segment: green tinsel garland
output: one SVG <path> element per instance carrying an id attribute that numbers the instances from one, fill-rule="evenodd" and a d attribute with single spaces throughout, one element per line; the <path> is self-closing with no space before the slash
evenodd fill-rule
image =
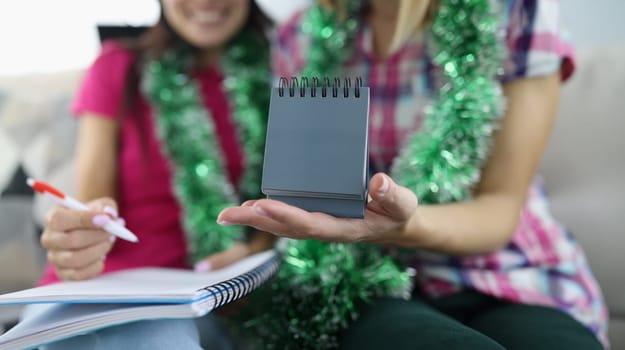
<path id="1" fill-rule="evenodd" d="M 501 66 L 504 51 L 498 30 L 500 16 L 490 0 L 439 0 L 438 11 L 431 28 L 431 36 L 435 49 L 434 62 L 443 68 L 444 83 L 439 95 L 427 111 L 424 129 L 415 133 L 401 151 L 392 168 L 391 176 L 399 183 L 415 191 L 422 203 L 439 203 L 465 199 L 470 195 L 471 188 L 479 179 L 481 166 L 487 157 L 492 134 L 501 113 L 501 91 L 496 76 Z M 373 245 L 327 243 L 310 241 L 288 241 L 283 265 L 270 293 L 271 305 L 263 307 L 263 313 L 250 324 L 255 327 L 264 349 L 331 349 L 338 345 L 337 335 L 357 316 L 355 303 L 369 300 L 373 296 L 409 296 L 410 276 Z M 301 76 L 334 74 L 351 54 L 356 29 L 354 12 L 349 20 L 342 22 L 334 15 L 324 11 L 320 6 L 308 11 L 301 28 L 312 38 L 306 67 Z M 349 10 L 357 10 L 357 1 L 347 3 Z"/>
<path id="2" fill-rule="evenodd" d="M 259 293 L 265 293 L 258 299 L 270 301 L 270 305 L 263 305 L 253 318 L 245 326 L 252 328 L 259 342 L 258 347 L 266 349 L 307 349 L 311 348 L 326 349 L 338 346 L 336 334 L 357 317 L 356 303 L 369 300 L 375 296 L 409 297 L 412 286 L 410 270 L 399 268 L 389 256 L 385 256 L 377 245 L 361 244 L 327 243 L 314 240 L 289 240 L 283 249 L 285 258 L 282 266 L 270 289 L 265 288 Z M 311 39 L 307 64 L 300 76 L 309 77 L 338 74 L 342 64 L 352 55 L 353 42 L 358 28 L 359 2 L 351 1 L 346 4 L 348 15 L 345 20 L 339 19 L 337 14 L 319 6 L 311 8 L 302 22 L 302 29 Z"/>
<path id="3" fill-rule="evenodd" d="M 166 52 L 159 58 L 146 63 L 141 86 L 155 108 L 155 121 L 157 133 L 172 165 L 174 176 L 173 182 L 175 194 L 182 207 L 184 228 L 189 237 L 188 244 L 192 259 L 196 261 L 216 252 L 222 251 L 243 237 L 243 228 L 239 226 L 223 226 L 216 223 L 217 215 L 225 208 L 238 205 L 241 201 L 232 184 L 228 181 L 210 113 L 203 105 L 198 84 L 189 76 L 193 68 L 193 54 L 189 48 L 180 48 Z M 269 55 L 267 46 L 256 33 L 244 32 L 236 38 L 226 51 L 222 67 L 226 76 L 224 86 L 229 96 L 238 130 L 245 154 L 245 171 L 238 189 L 247 198 L 260 198 L 260 181 L 270 86 Z"/>
<path id="4" fill-rule="evenodd" d="M 423 131 L 414 133 L 392 167 L 393 178 L 416 192 L 422 203 L 438 203 L 466 199 L 470 194 L 471 188 L 479 179 L 479 171 L 487 156 L 492 134 L 501 111 L 501 92 L 495 77 L 501 64 L 504 51 L 498 33 L 499 17 L 490 0 L 438 0 L 438 12 L 431 29 L 431 37 L 436 50 L 435 63 L 441 66 L 445 82 L 437 98 L 429 109 Z M 266 349 L 327 349 L 336 347 L 338 333 L 356 317 L 356 303 L 381 295 L 408 297 L 410 276 L 375 246 L 360 244 L 341 244 L 312 241 L 288 241 L 284 250 L 285 261 L 277 278 L 261 292 L 272 302 L 258 305 L 262 311 L 246 324 L 261 336 L 259 340 Z M 238 238 L 240 228 L 216 225 L 215 218 L 222 208 L 237 204 L 238 200 L 225 176 L 210 118 L 202 107 L 197 87 L 188 77 L 189 65 L 183 53 L 172 52 L 146 65 L 145 88 L 157 109 L 159 134 L 174 165 L 176 193 L 183 207 L 185 228 L 193 234 L 190 241 L 197 258 L 225 248 Z M 248 162 L 242 187 L 252 199 L 257 194 L 268 96 L 266 51 L 248 40 L 240 40 L 231 47 L 224 63 L 226 83 Z M 311 36 L 312 41 L 304 76 L 334 75 L 352 54 L 353 42 L 358 27 L 356 11 L 360 8 L 360 1 L 347 1 L 348 17 L 343 20 L 317 6 L 308 11 L 301 27 Z"/>
<path id="5" fill-rule="evenodd" d="M 439 9 L 431 30 L 435 52 L 434 63 L 442 68 L 444 83 L 435 101 L 427 110 L 423 129 L 413 135 L 395 160 L 391 172 L 392 178 L 415 192 L 421 203 L 428 204 L 465 200 L 471 196 L 472 187 L 479 181 L 481 168 L 488 156 L 494 130 L 503 111 L 501 84 L 495 77 L 500 74 L 505 51 L 501 34 L 501 16 L 493 6 L 494 0 L 439 0 Z"/>

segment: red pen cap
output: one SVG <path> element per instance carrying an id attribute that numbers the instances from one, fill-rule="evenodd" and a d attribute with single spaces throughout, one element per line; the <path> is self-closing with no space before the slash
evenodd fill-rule
<path id="1" fill-rule="evenodd" d="M 42 193 L 46 192 L 51 194 L 64 200 L 65 196 L 60 190 L 59 190 L 52 186 L 44 182 L 33 180 L 35 179 L 29 178 L 27 180 L 27 184 L 31 187 L 37 192 Z"/>

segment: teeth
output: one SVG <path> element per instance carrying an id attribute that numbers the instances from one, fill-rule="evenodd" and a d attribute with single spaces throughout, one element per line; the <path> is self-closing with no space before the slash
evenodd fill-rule
<path id="1" fill-rule="evenodd" d="M 193 18 L 194 20 L 205 23 L 213 23 L 217 22 L 222 18 L 222 14 L 220 12 L 216 11 L 198 11 L 194 13 Z"/>

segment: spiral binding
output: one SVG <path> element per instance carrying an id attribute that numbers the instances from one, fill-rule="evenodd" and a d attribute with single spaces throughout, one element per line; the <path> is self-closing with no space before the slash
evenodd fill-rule
<path id="1" fill-rule="evenodd" d="M 255 269 L 233 278 L 202 289 L 211 294 L 215 300 L 214 308 L 227 304 L 244 296 L 260 286 L 277 272 L 281 263 L 281 257 L 277 254 Z"/>
<path id="2" fill-rule="evenodd" d="M 322 97 L 327 97 L 329 91 L 333 97 L 338 97 L 341 86 L 341 79 L 337 77 L 334 78 L 332 84 L 329 77 L 323 77 L 321 82 L 319 77 L 312 77 L 309 81 L 309 77 L 302 77 L 298 79 L 297 77 L 291 77 L 290 80 L 284 76 L 279 79 L 278 93 L 280 97 L 284 97 L 287 90 L 290 97 L 295 97 L 296 90 L 299 90 L 299 95 L 302 97 L 306 96 L 306 90 L 310 87 L 310 97 L 316 97 L 319 89 Z M 352 86 L 352 78 L 346 77 L 342 80 L 344 81 L 343 92 L 343 97 L 348 97 Z M 355 78 L 354 90 L 354 95 L 356 98 L 360 98 L 360 89 L 362 86 L 362 78 L 360 77 Z M 312 80 L 312 84 L 310 84 L 310 80 Z"/>

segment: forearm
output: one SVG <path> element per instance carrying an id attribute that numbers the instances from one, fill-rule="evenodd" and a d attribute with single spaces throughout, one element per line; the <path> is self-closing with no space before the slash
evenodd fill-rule
<path id="1" fill-rule="evenodd" d="M 117 125 L 115 121 L 89 114 L 80 118 L 75 158 L 75 197 L 80 200 L 87 201 L 103 197 L 115 198 L 116 190 L 117 166 Z"/>
<path id="2" fill-rule="evenodd" d="M 450 255 L 470 255 L 486 253 L 499 249 L 509 242 L 518 222 L 522 200 L 511 195 L 497 194 L 484 194 L 469 201 L 439 205 L 419 206 L 403 232 L 393 244 L 398 246 L 419 248 Z"/>
<path id="3" fill-rule="evenodd" d="M 560 74 L 556 72 L 548 76 L 516 80 L 503 86 L 507 100 L 507 109 L 499 129 L 495 132 L 492 152 L 483 169 L 481 178 L 475 190 L 475 198 L 469 201 L 458 203 L 417 207 L 415 213 L 398 241 L 396 245 L 417 247 L 453 255 L 468 255 L 489 252 L 497 249 L 508 243 L 517 225 L 528 187 L 532 180 L 549 136 L 555 116 L 560 88 Z"/>
<path id="4" fill-rule="evenodd" d="M 105 197 L 116 199 L 115 180 L 115 174 L 110 174 L 111 170 L 102 171 L 98 171 L 97 167 L 92 167 L 84 166 L 82 167 L 77 167 L 76 174 L 76 198 L 82 201 L 90 201 L 94 199 Z"/>

